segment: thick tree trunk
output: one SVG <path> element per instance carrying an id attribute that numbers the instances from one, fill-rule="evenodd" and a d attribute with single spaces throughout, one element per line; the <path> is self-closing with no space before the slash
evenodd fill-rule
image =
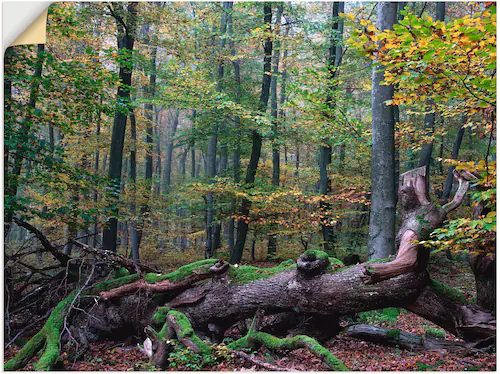
<path id="1" fill-rule="evenodd" d="M 118 202 L 122 171 L 123 151 L 127 117 L 130 110 L 130 92 L 132 80 L 131 51 L 133 51 L 137 18 L 138 4 L 133 2 L 124 3 L 109 5 L 109 9 L 115 19 L 118 31 L 117 36 L 118 50 L 127 50 L 127 55 L 120 64 L 119 72 L 120 82 L 117 93 L 117 106 L 120 108 L 116 110 L 113 126 L 110 151 L 110 163 L 108 175 L 111 182 L 109 199 L 108 204 L 114 215 L 118 214 L 117 202 Z M 117 217 L 112 217 L 107 221 L 107 226 L 103 231 L 103 248 L 116 252 L 117 246 Z M 127 108 L 125 111 L 123 107 Z"/>
<path id="2" fill-rule="evenodd" d="M 230 262 L 233 264 L 239 263 L 241 260 L 248 230 L 249 218 L 251 203 L 248 199 L 243 199 L 239 214 L 241 218 L 238 220 L 237 235 L 235 246 L 231 254 Z M 261 113 L 265 113 L 268 105 L 271 80 L 271 63 L 273 42 L 269 35 L 264 42 L 264 69 L 262 81 L 262 85 L 260 99 L 260 108 Z M 249 186 L 254 183 L 262 146 L 262 135 L 256 130 L 252 130 L 252 149 L 245 179 L 245 183 Z M 264 21 L 266 29 L 269 33 L 271 32 L 272 10 L 270 3 L 263 3 L 264 17 Z"/>
<path id="3" fill-rule="evenodd" d="M 372 173 L 370 223 L 368 245 L 368 258 L 371 259 L 387 257 L 394 252 L 396 197 L 395 167 L 394 162 L 395 156 L 394 133 L 394 114 L 392 106 L 387 106 L 385 102 L 392 99 L 394 90 L 392 86 L 380 85 L 384 78 L 384 71 L 378 66 L 374 66 L 372 76 L 372 162 L 371 169 Z M 397 11 L 397 3 L 391 2 L 378 2 L 377 7 L 377 29 L 382 30 L 391 29 L 396 21 Z"/>
<path id="4" fill-rule="evenodd" d="M 73 336 L 85 342 L 119 336 L 123 338 L 142 330 L 141 323 L 150 321 L 162 330 L 155 334 L 158 338 L 176 339 L 196 352 L 209 352 L 209 346 L 195 335 L 195 331 L 207 335 L 223 336 L 224 332 L 236 323 L 248 317 L 256 316 L 247 336 L 231 345 L 231 349 L 246 348 L 252 339 L 265 340 L 268 347 L 282 347 L 286 341 L 293 347 L 292 341 L 284 339 L 273 339 L 271 335 L 257 332 L 264 321 L 264 315 L 291 313 L 335 324 L 339 316 L 352 314 L 357 312 L 388 307 L 403 307 L 425 318 L 479 348 L 494 343 L 496 332 L 496 315 L 477 304 L 464 304 L 465 299 L 460 293 L 430 279 L 426 269 L 427 261 L 426 250 L 417 243 L 426 238 L 431 231 L 442 223 L 446 215 L 460 204 L 468 188 L 468 173 L 456 174 L 460 182 L 457 194 L 451 203 L 438 208 L 426 199 L 425 167 L 403 174 L 399 197 L 403 206 L 403 223 L 400 232 L 401 245 L 396 260 L 388 263 L 368 263 L 342 268 L 324 252 L 312 250 L 304 252 L 295 262 L 288 260 L 274 268 L 261 269 L 247 266 L 233 266 L 221 260 L 204 260 L 184 266 L 172 273 L 164 275 L 151 273 L 140 279 L 139 275 L 128 276 L 92 286 L 85 294 L 101 296 L 96 306 L 94 297 L 80 300 L 80 307 L 92 307 L 92 314 L 82 312 L 74 318 L 74 325 L 70 329 Z M 11 371 L 21 368 L 43 347 L 45 340 L 51 347 L 42 350 L 42 358 L 35 368 L 50 368 L 57 359 L 58 344 L 62 323 L 56 324 L 72 306 L 77 296 L 73 293 L 56 307 L 44 328 L 12 359 L 7 362 L 4 368 Z M 321 346 L 310 337 L 296 336 L 291 340 L 300 340 L 316 352 L 321 352 Z M 157 348 L 152 354 L 155 362 L 165 362 L 167 352 Z M 153 294 L 157 296 L 153 300 L 147 296 Z M 157 305 L 161 293 L 161 305 Z"/>

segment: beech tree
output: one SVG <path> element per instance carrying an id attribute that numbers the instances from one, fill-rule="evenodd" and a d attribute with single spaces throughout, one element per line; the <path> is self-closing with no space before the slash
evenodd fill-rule
<path id="1" fill-rule="evenodd" d="M 394 161 L 395 157 L 394 134 L 395 129 L 393 107 L 387 105 L 387 101 L 393 100 L 394 87 L 381 84 L 384 79 L 384 72 L 380 65 L 375 64 L 373 68 L 372 81 L 372 159 L 371 176 L 372 180 L 371 193 L 370 226 L 368 244 L 368 258 L 383 258 L 393 253 L 395 246 L 395 214 L 396 210 L 395 173 L 395 166 Z M 378 2 L 377 7 L 377 29 L 382 30 L 392 29 L 397 20 L 397 3 L 391 2 Z"/>
<path id="2" fill-rule="evenodd" d="M 115 216 L 118 212 L 116 204 L 119 195 L 122 172 L 123 150 L 125 135 L 127 117 L 130 112 L 130 94 L 132 79 L 132 52 L 134 47 L 137 18 L 137 11 L 138 4 L 133 2 L 108 5 L 108 10 L 116 21 L 117 33 L 117 41 L 118 51 L 122 56 L 119 75 L 120 79 L 120 84 L 117 91 L 116 111 L 111 140 L 109 168 L 108 176 L 111 182 L 109 199 L 110 211 Z M 113 215 L 108 221 L 108 227 L 103 230 L 103 248 L 116 252 L 117 244 L 118 219 Z"/>

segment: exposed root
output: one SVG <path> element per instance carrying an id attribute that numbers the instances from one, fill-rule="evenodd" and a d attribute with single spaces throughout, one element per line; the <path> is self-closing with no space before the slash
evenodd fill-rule
<path id="1" fill-rule="evenodd" d="M 326 348 L 324 347 L 314 339 L 305 335 L 300 335 L 290 338 L 278 338 L 270 334 L 262 332 L 257 332 L 258 326 L 263 314 L 263 310 L 258 310 L 247 335 L 228 345 L 228 349 L 233 350 L 240 350 L 246 348 L 257 348 L 260 346 L 264 346 L 269 349 L 274 350 L 293 350 L 302 348 L 306 348 L 328 366 L 332 371 L 350 371 L 347 367 Z"/>
<path id="2" fill-rule="evenodd" d="M 293 350 L 302 348 L 306 348 L 312 353 L 326 364 L 332 371 L 349 371 L 349 369 L 327 349 L 320 344 L 314 339 L 305 335 L 298 335 L 292 338 L 285 338 L 281 339 L 269 334 L 261 332 L 250 332 L 249 334 L 233 343 L 227 346 L 230 350 L 240 350 L 244 348 L 255 348 L 259 346 L 264 346 L 269 349 L 276 350 Z"/>
<path id="3" fill-rule="evenodd" d="M 4 370 L 8 371 L 22 369 L 42 348 L 43 352 L 38 362 L 35 364 L 34 369 L 38 371 L 47 370 L 51 370 L 59 358 L 59 345 L 60 335 L 64 325 L 65 317 L 73 302 L 79 293 L 76 289 L 55 307 L 42 329 L 27 343 L 23 347 L 17 354 L 4 365 Z M 113 280 L 102 282 L 96 285 L 88 291 L 80 294 L 87 294 L 107 290 L 136 280 L 138 275 L 132 275 Z"/>
<path id="4" fill-rule="evenodd" d="M 231 350 L 229 351 L 233 356 L 242 358 L 257 366 L 259 366 L 271 371 L 294 371 L 294 370 L 277 366 L 269 363 L 264 362 L 253 357 L 243 352 L 235 350 Z"/>

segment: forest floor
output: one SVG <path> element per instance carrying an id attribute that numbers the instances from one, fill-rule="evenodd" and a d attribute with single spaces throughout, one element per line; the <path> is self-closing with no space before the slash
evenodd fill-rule
<path id="1" fill-rule="evenodd" d="M 324 345 L 352 371 L 496 371 L 496 353 L 446 352 L 412 352 L 393 347 L 388 347 L 355 339 L 341 333 Z M 93 344 L 78 362 L 70 362 L 64 358 L 61 370 L 84 371 L 148 371 L 157 370 L 150 365 L 146 356 L 133 345 L 120 342 L 107 341 Z M 358 322 L 404 331 L 425 336 L 425 329 L 438 327 L 414 314 L 406 311 L 390 308 L 390 310 L 362 313 L 358 318 Z M 280 367 L 296 371 L 319 371 L 328 370 L 319 359 L 304 349 L 288 352 L 275 352 L 262 348 L 253 353 L 258 360 Z M 430 264 L 430 271 L 433 278 L 461 290 L 468 298 L 473 298 L 475 293 L 473 277 L 466 263 L 448 261 L 440 256 L 439 264 Z M 170 370 L 256 371 L 265 370 L 240 358 L 236 358 L 203 366 L 194 360 L 178 361 Z M 4 353 L 5 362 L 21 348 L 11 345 Z M 37 356 L 24 370 L 33 370 L 33 363 Z M 446 339 L 457 340 L 451 334 L 446 333 Z M 260 261 L 257 266 L 270 266 Z M 343 320 L 344 325 L 351 321 Z"/>

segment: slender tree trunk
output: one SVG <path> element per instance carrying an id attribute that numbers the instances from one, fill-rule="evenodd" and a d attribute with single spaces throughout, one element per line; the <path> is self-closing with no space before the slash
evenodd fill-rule
<path id="1" fill-rule="evenodd" d="M 129 178 L 133 186 L 133 191 L 132 200 L 130 208 L 131 213 L 135 218 L 136 212 L 136 206 L 137 192 L 136 188 L 137 178 L 137 163 L 136 158 L 137 136 L 137 130 L 135 113 L 132 111 L 129 116 L 130 120 L 131 128 L 131 140 L 132 142 L 130 154 L 130 173 Z M 131 224 L 131 252 L 130 257 L 135 261 L 139 261 L 139 252 L 138 231 L 137 227 L 138 223 L 134 218 Z"/>
<path id="2" fill-rule="evenodd" d="M 123 150 L 127 116 L 130 109 L 130 93 L 132 73 L 131 61 L 131 55 L 134 45 L 135 32 L 137 16 L 137 9 L 138 3 L 130 2 L 128 3 L 114 3 L 108 6 L 116 21 L 118 31 L 117 36 L 118 50 L 126 50 L 127 54 L 120 64 L 119 72 L 120 82 L 117 93 L 117 105 L 121 108 L 116 111 L 113 126 L 110 151 L 110 164 L 108 176 L 111 181 L 111 192 L 109 198 L 108 205 L 111 209 L 114 215 L 118 214 L 117 202 L 119 198 L 119 194 L 122 172 Z M 117 248 L 117 218 L 114 216 L 107 221 L 107 227 L 103 231 L 103 248 L 115 252 Z M 127 108 L 125 111 L 123 107 Z"/>
<path id="3" fill-rule="evenodd" d="M 155 175 L 158 181 L 155 187 L 155 195 L 159 197 L 161 190 L 161 179 L 162 171 L 161 148 L 161 136 L 160 132 L 161 120 L 163 116 L 161 111 L 157 113 L 156 119 L 157 117 L 155 128 L 156 146 L 156 150 Z"/>
<path id="4" fill-rule="evenodd" d="M 429 143 L 423 144 L 421 149 L 418 167 L 425 166 L 427 169 L 427 183 L 429 187 L 430 169 L 430 165 L 432 157 L 433 149 L 433 140 Z M 434 132 L 436 114 L 433 108 L 434 103 L 431 99 L 427 103 L 431 112 L 425 114 L 424 121 L 424 130 L 428 136 L 432 136 Z M 445 2 L 437 2 L 436 5 L 436 19 L 440 21 L 444 21 L 445 13 Z"/>
<path id="5" fill-rule="evenodd" d="M 342 37 L 343 27 L 343 21 L 339 17 L 339 13 L 343 12 L 344 6 L 344 2 L 332 2 L 332 19 L 333 23 L 330 41 L 328 61 L 328 91 L 326 100 L 330 111 L 327 117 L 331 117 L 336 104 L 334 96 L 334 92 L 337 86 L 338 71 L 341 61 L 341 55 L 342 51 L 339 47 L 339 43 Z M 330 139 L 324 139 L 324 143 L 320 148 L 319 166 L 320 172 L 319 193 L 324 196 L 328 195 L 331 189 L 331 182 L 328 176 L 327 168 L 331 161 L 331 153 L 332 147 L 328 144 Z M 321 200 L 320 207 L 321 213 L 324 217 L 321 222 L 321 227 L 323 239 L 323 246 L 325 251 L 333 250 L 334 244 L 334 236 L 333 227 L 328 217 L 331 209 L 330 204 Z"/>
<path id="6" fill-rule="evenodd" d="M 235 246 L 231 256 L 230 262 L 233 264 L 239 263 L 241 260 L 248 230 L 251 202 L 247 199 L 243 199 L 240 211 L 240 219 L 238 220 L 237 235 Z M 259 108 L 261 113 L 265 113 L 268 105 L 271 79 L 272 38 L 267 35 L 264 45 L 264 68 Z M 249 188 L 254 182 L 262 147 L 262 135 L 256 130 L 252 130 L 252 147 L 249 165 L 248 165 L 245 182 Z M 264 17 L 264 21 L 267 32 L 271 34 L 272 9 L 270 3 L 263 3 Z"/>
<path id="7" fill-rule="evenodd" d="M 97 214 L 94 218 L 93 237 L 92 244 L 95 249 L 98 244 L 98 235 L 99 231 L 98 220 Z M 95 153 L 94 166 L 94 176 L 98 176 L 99 169 L 100 155 L 99 148 L 97 148 Z M 97 119 L 96 138 L 99 139 L 101 132 L 101 108 L 99 108 Z M 93 197 L 94 201 L 94 208 L 97 208 L 97 204 L 99 196 L 98 190 L 95 188 Z M 100 104 L 102 108 L 103 97 L 101 95 L 100 100 Z"/>
<path id="8" fill-rule="evenodd" d="M 144 107 L 147 121 L 146 134 L 146 139 L 147 151 L 145 165 L 145 193 L 143 197 L 144 202 L 141 205 L 141 207 L 138 221 L 134 225 L 131 232 L 131 256 L 134 261 L 139 260 L 140 254 L 139 250 L 143 234 L 144 222 L 147 218 L 149 211 L 149 201 L 152 191 L 153 165 L 153 134 L 154 112 L 153 103 L 147 102 Z M 153 47 L 151 53 L 151 67 L 149 83 L 147 90 L 148 98 L 153 101 L 156 91 L 156 67 L 157 47 Z"/>
<path id="9" fill-rule="evenodd" d="M 218 54 L 219 56 L 219 62 L 217 66 L 217 84 L 216 91 L 221 94 L 223 86 L 224 70 L 223 52 L 225 44 L 228 20 L 228 10 L 231 5 L 227 2 L 223 2 L 223 7 L 221 15 L 220 28 L 220 38 Z M 206 216 L 206 242 L 205 257 L 209 258 L 213 256 L 215 248 L 215 237 L 216 228 L 214 222 L 213 194 L 208 191 L 206 198 L 207 203 Z M 214 121 L 207 149 L 207 177 L 211 182 L 216 175 L 217 169 L 217 146 L 219 126 L 218 122 Z M 220 234 L 220 227 L 219 229 L 219 236 Z"/>
<path id="10" fill-rule="evenodd" d="M 167 132 L 166 150 L 165 161 L 163 172 L 163 190 L 165 194 L 168 193 L 171 183 L 172 160 L 173 154 L 174 143 L 174 139 L 177 129 L 179 123 L 179 119 L 180 111 L 176 110 L 174 114 L 172 119 L 172 123 L 168 125 Z"/>
<path id="11" fill-rule="evenodd" d="M 240 104 L 241 98 L 241 88 L 240 67 L 240 63 L 238 59 L 234 59 L 236 52 L 233 36 L 233 21 L 232 16 L 233 6 L 233 2 L 228 2 L 228 20 L 227 29 L 229 38 L 230 54 L 233 58 L 234 79 L 236 95 L 235 96 L 235 102 Z M 240 150 L 241 146 L 240 144 L 242 132 L 240 126 L 240 120 L 239 116 L 234 116 L 234 126 L 236 135 L 235 146 L 232 157 L 234 183 L 240 183 Z M 234 249 L 235 241 L 235 220 L 232 216 L 228 221 L 228 242 L 229 252 L 232 253 Z M 236 208 L 236 203 L 235 199 L 232 199 L 231 204 L 231 212 L 235 212 Z"/>
<path id="12" fill-rule="evenodd" d="M 384 71 L 378 66 L 374 66 L 372 76 L 372 164 L 371 169 L 372 173 L 370 221 L 368 247 L 368 258 L 371 259 L 387 257 L 395 251 L 395 217 L 396 207 L 395 172 L 394 117 L 393 106 L 387 106 L 385 102 L 392 99 L 394 90 L 392 86 L 380 85 L 384 78 Z M 377 7 L 377 29 L 381 30 L 392 29 L 397 17 L 397 3 L 391 2 L 378 2 Z"/>
<path id="13" fill-rule="evenodd" d="M 22 121 L 13 162 L 12 168 L 8 174 L 8 178 L 4 180 L 6 183 L 4 193 L 5 199 L 12 203 L 15 199 L 18 191 L 19 183 L 24 157 L 26 144 L 28 141 L 28 136 L 32 131 L 31 129 L 33 125 L 35 108 L 38 98 L 39 87 L 42 75 L 43 65 L 44 60 L 43 56 L 45 48 L 45 44 L 38 44 L 37 51 L 37 59 L 33 75 L 28 104 L 27 118 Z M 4 241 L 8 234 L 13 220 L 13 210 L 9 207 L 4 207 Z M 6 104 L 10 103 L 12 87 L 11 82 L 7 81 L 3 87 L 7 89 L 4 94 L 7 99 Z M 11 53 L 6 53 L 6 61 L 10 66 L 13 51 L 12 49 Z M 8 157 L 9 151 L 4 151 L 4 159 L 7 163 L 3 167 L 8 169 Z M 8 114 L 10 108 L 6 107 Z"/>
<path id="14" fill-rule="evenodd" d="M 279 139 L 278 101 L 277 88 L 277 82 L 279 73 L 280 53 L 281 43 L 278 36 L 278 40 L 276 41 L 274 46 L 273 67 L 270 90 L 270 100 L 271 116 L 273 124 L 273 136 L 271 137 L 272 147 L 272 162 L 273 166 L 272 185 L 279 188 L 280 182 L 280 162 Z M 272 258 L 275 254 L 277 250 L 277 239 L 276 234 L 270 234 L 268 237 L 268 258 Z M 281 18 L 283 11 L 283 4 L 279 2 L 277 6 L 276 17 L 275 33 L 277 36 L 280 31 L 281 25 Z"/>

